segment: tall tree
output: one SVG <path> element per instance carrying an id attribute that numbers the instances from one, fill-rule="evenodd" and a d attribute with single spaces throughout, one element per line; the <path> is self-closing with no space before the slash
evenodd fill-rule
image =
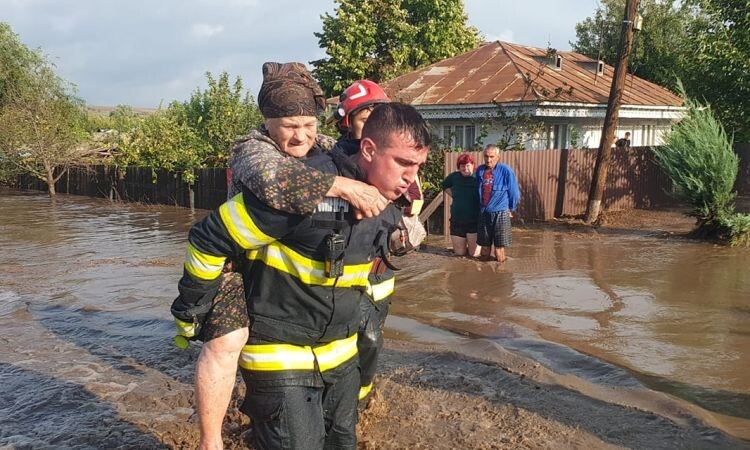
<path id="1" fill-rule="evenodd" d="M 750 112 L 746 106 L 750 91 L 750 4 L 747 0 L 642 0 L 640 12 L 644 20 L 643 29 L 636 38 L 630 68 L 631 73 L 666 87 L 674 88 L 677 78 L 683 79 L 687 95 L 708 101 L 730 135 L 735 135 L 736 142 L 750 142 Z M 599 57 L 610 64 L 614 61 L 617 45 L 616 35 L 620 20 L 618 12 L 626 0 L 602 0 L 601 5 L 592 16 L 576 25 L 577 41 L 571 44 L 574 50 L 594 58 Z"/>
<path id="2" fill-rule="evenodd" d="M 65 174 L 69 167 L 82 161 L 87 153 L 79 144 L 86 137 L 84 103 L 75 96 L 74 88 L 55 74 L 51 63 L 38 51 L 32 51 L 25 46 L 7 24 L 0 23 L 0 112 L 0 164 L 13 167 L 47 182 L 50 197 L 55 196 L 55 183 Z"/>
<path id="3" fill-rule="evenodd" d="M 213 164 L 221 165 L 226 162 L 231 144 L 239 137 L 258 125 L 262 119 L 261 114 L 250 93 L 244 89 L 242 79 L 238 75 L 232 83 L 228 72 L 222 72 L 217 79 L 208 71 L 206 75 L 208 87 L 204 90 L 198 89 L 192 94 L 190 99 L 180 104 L 176 102 L 169 106 L 174 111 L 179 121 L 184 123 L 196 132 L 199 137 L 211 147 L 212 151 L 211 159 Z"/>
<path id="4" fill-rule="evenodd" d="M 683 3 L 676 3 L 671 0 L 642 0 L 638 11 L 643 18 L 643 27 L 635 38 L 629 65 L 629 72 L 662 86 L 675 87 L 676 75 L 684 70 L 690 38 L 689 31 L 696 19 L 695 8 Z M 592 16 L 576 24 L 576 42 L 570 42 L 573 50 L 595 59 L 600 59 L 613 66 L 616 58 L 623 10 L 625 5 L 625 0 L 603 0 Z"/>
<path id="5" fill-rule="evenodd" d="M 319 39 L 319 46 L 326 51 L 328 57 L 311 62 L 314 67 L 313 72 L 328 96 L 339 93 L 355 80 L 365 78 L 378 82 L 384 81 L 424 65 L 456 55 L 474 48 L 480 40 L 479 32 L 467 23 L 462 0 L 336 0 L 337 5 L 333 15 L 327 13 L 322 16 L 323 31 L 314 35 Z"/>
<path id="6" fill-rule="evenodd" d="M 688 0 L 690 5 L 699 10 L 699 20 L 695 21 L 690 29 L 691 45 L 689 49 L 692 56 L 682 76 L 686 81 L 686 90 L 690 96 L 707 99 L 728 133 L 733 134 L 735 142 L 750 142 L 750 112 L 747 107 L 750 97 L 750 2 L 746 0 Z"/>

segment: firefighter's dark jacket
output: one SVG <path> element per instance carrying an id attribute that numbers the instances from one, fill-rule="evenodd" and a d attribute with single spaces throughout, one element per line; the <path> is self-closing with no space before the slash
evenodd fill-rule
<path id="1" fill-rule="evenodd" d="M 226 260 L 241 261 L 248 311 L 251 317 L 251 333 L 269 340 L 298 345 L 315 345 L 348 337 L 357 332 L 359 321 L 359 301 L 367 289 L 367 283 L 374 259 L 382 250 L 390 230 L 399 222 L 401 211 L 392 205 L 377 217 L 356 221 L 351 209 L 336 218 L 331 210 L 339 210 L 343 200 L 328 199 L 320 204 L 312 217 L 281 212 L 265 205 L 246 188 L 240 193 L 191 228 L 183 277 L 179 283 L 180 295 L 172 305 L 172 313 L 178 320 L 200 324 L 209 308 L 217 289 L 223 265 Z M 345 151 L 334 148 L 332 155 L 318 154 L 306 159 L 307 164 L 322 171 L 362 179 L 363 173 Z M 345 237 L 344 268 L 342 277 L 328 278 L 325 273 L 326 237 L 333 232 L 332 223 L 341 228 L 336 231 Z"/>

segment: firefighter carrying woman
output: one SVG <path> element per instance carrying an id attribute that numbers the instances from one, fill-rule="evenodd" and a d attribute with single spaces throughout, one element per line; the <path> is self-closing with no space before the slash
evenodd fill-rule
<path id="1" fill-rule="evenodd" d="M 200 448 L 222 448 L 221 427 L 234 384 L 238 358 L 248 393 L 241 409 L 251 417 L 257 448 L 352 448 L 355 444 L 356 398 L 370 391 L 382 340 L 381 331 L 393 285 L 393 275 L 387 269 L 389 235 L 400 236 L 401 211 L 389 203 L 400 198 L 415 181 L 417 168 L 424 162 L 431 139 L 422 118 L 409 105 L 393 104 L 376 110 L 375 106 L 390 101 L 379 86 L 365 80 L 355 83 L 343 93 L 336 111 L 342 136 L 338 144 L 316 133 L 317 117 L 324 105 L 322 92 L 302 64 L 266 63 L 258 102 L 265 119 L 264 124 L 234 146 L 230 163 L 233 173 L 228 202 L 191 229 L 184 275 L 180 282 L 180 295 L 171 308 L 183 337 L 205 341 L 196 367 L 196 400 L 201 432 Z M 225 261 L 232 261 L 235 273 L 220 275 Z M 317 407 L 321 415 L 304 412 L 308 402 Z M 374 121 L 368 128 L 367 117 L 372 111 Z M 343 247 L 334 237 L 344 237 Z"/>

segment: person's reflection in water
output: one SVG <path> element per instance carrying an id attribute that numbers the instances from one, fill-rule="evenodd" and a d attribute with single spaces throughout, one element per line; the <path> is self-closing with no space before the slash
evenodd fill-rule
<path id="1" fill-rule="evenodd" d="M 436 311 L 437 315 L 449 318 L 442 323 L 453 331 L 465 335 L 490 338 L 506 334 L 503 330 L 503 324 L 509 302 L 513 295 L 514 283 L 513 272 L 505 268 L 500 264 L 489 264 L 477 261 L 459 260 L 446 266 L 443 279 L 443 290 L 450 299 L 444 305 L 447 311 Z"/>

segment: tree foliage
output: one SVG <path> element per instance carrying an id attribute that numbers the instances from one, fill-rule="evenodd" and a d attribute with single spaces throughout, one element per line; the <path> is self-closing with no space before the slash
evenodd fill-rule
<path id="1" fill-rule="evenodd" d="M 209 156 L 212 164 L 221 165 L 226 163 L 230 146 L 238 137 L 246 133 L 262 121 L 262 116 L 250 93 L 244 90 L 242 80 L 239 76 L 231 84 L 228 72 L 222 72 L 217 79 L 208 71 L 206 75 L 208 87 L 203 91 L 199 88 L 192 94 L 190 99 L 182 103 L 172 103 L 169 108 L 175 115 L 178 123 L 183 124 L 194 130 L 198 137 L 211 147 L 212 151 Z"/>
<path id="2" fill-rule="evenodd" d="M 748 0 L 641 0 L 640 13 L 644 18 L 643 29 L 636 34 L 633 52 L 630 59 L 630 71 L 637 76 L 669 88 L 674 88 L 678 77 L 684 81 L 687 94 L 710 103 L 719 119 L 738 142 L 750 142 L 750 113 L 746 106 L 750 93 L 750 11 Z M 577 41 L 571 44 L 574 50 L 593 58 L 599 58 L 612 65 L 616 56 L 625 0 L 602 0 L 601 5 L 592 16 L 576 25 Z"/>
<path id="3" fill-rule="evenodd" d="M 167 109 L 145 117 L 136 117 L 125 107 L 117 107 L 110 117 L 111 126 L 119 127 L 117 164 L 161 168 L 173 171 L 182 171 L 184 179 L 189 182 L 194 181 L 192 169 L 210 166 L 221 166 L 227 163 L 230 145 L 239 137 L 260 124 L 262 117 L 251 95 L 243 89 L 241 78 L 237 77 L 231 84 L 225 71 L 216 80 L 209 71 L 207 75 L 208 88 L 204 91 L 197 89 L 186 102 L 172 102 Z"/>
<path id="4" fill-rule="evenodd" d="M 133 129 L 137 122 L 137 115 L 131 106 L 119 104 L 109 114 L 109 118 L 112 128 L 123 131 L 127 131 Z"/>
<path id="5" fill-rule="evenodd" d="M 712 106 L 729 133 L 734 134 L 736 142 L 750 142 L 750 112 L 747 107 L 750 97 L 750 3 L 746 0 L 690 0 L 690 4 L 699 11 L 698 19 L 693 23 L 690 32 L 691 41 L 690 52 L 691 57 L 682 76 L 686 79 L 688 93 L 705 98 Z"/>
<path id="6" fill-rule="evenodd" d="M 690 37 L 689 30 L 696 19 L 695 9 L 685 4 L 680 4 L 670 0 L 641 0 L 639 13 L 643 18 L 643 28 L 635 36 L 629 64 L 630 72 L 640 77 L 666 87 L 675 87 L 676 74 L 682 72 Z M 615 64 L 626 0 L 602 0 L 594 15 L 575 25 L 577 41 L 571 43 L 573 50 L 595 59 L 600 59 L 611 65 Z"/>
<path id="7" fill-rule="evenodd" d="M 72 165 L 83 162 L 88 153 L 79 145 L 86 137 L 84 104 L 75 94 L 74 87 L 56 75 L 50 62 L 38 51 L 34 51 L 25 46 L 7 24 L 0 23 L 0 109 L 0 164 L 34 176 L 46 182 L 50 196 L 55 196 L 54 184 Z"/>
<path id="8" fill-rule="evenodd" d="M 176 114 L 168 110 L 156 113 L 139 119 L 132 131 L 120 134 L 119 151 L 115 158 L 116 164 L 124 166 L 140 166 L 165 169 L 171 171 L 182 171 L 185 181 L 194 182 L 193 169 L 205 166 L 205 162 L 211 153 L 211 147 L 186 123 L 180 121 Z"/>
<path id="9" fill-rule="evenodd" d="M 677 194 L 693 208 L 689 214 L 697 219 L 696 236 L 727 238 L 735 242 L 747 239 L 745 227 L 748 223 L 747 217 L 735 214 L 734 205 L 736 194 L 734 187 L 738 172 L 739 160 L 732 147 L 732 143 L 710 105 L 706 105 L 686 96 L 687 115 L 675 126 L 667 137 L 665 146 L 653 148 L 657 161 L 661 167 L 673 181 Z M 679 88 L 685 94 L 680 83 Z"/>
<path id="10" fill-rule="evenodd" d="M 174 102 L 166 109 L 151 115 L 137 115 L 130 106 L 118 105 L 108 117 L 87 114 L 82 100 L 76 97 L 74 87 L 57 76 L 52 65 L 40 51 L 28 49 L 6 23 L 0 23 L 0 177 L 4 179 L 24 171 L 46 181 L 53 196 L 55 183 L 74 164 L 86 162 L 93 144 L 82 145 L 83 141 L 107 129 L 106 138 L 96 143 L 116 147 L 114 162 L 121 165 L 137 165 L 183 172 L 183 178 L 192 182 L 193 168 L 225 164 L 230 148 L 235 139 L 260 123 L 261 115 L 251 95 L 243 89 L 242 80 L 238 76 L 232 83 L 226 71 L 216 78 L 207 72 L 207 90 L 197 89 L 186 102 Z"/>
<path id="11" fill-rule="evenodd" d="M 428 154 L 426 162 L 420 170 L 419 175 L 425 197 L 429 199 L 434 198 L 441 190 L 441 183 L 445 177 L 444 173 L 445 159 L 446 153 L 459 150 L 452 149 L 443 141 L 435 136 L 433 136 L 433 144 Z"/>
<path id="12" fill-rule="evenodd" d="M 323 22 L 322 32 L 315 34 L 319 41 L 319 46 L 326 51 L 327 57 L 313 62 L 313 72 L 327 95 L 334 95 L 342 91 L 355 80 L 364 78 L 379 82 L 385 81 L 414 69 L 471 50 L 479 43 L 479 33 L 474 27 L 467 25 L 467 17 L 463 9 L 463 0 L 336 0 L 337 6 L 333 14 L 326 13 L 321 17 Z"/>
<path id="13" fill-rule="evenodd" d="M 21 87 L 28 83 L 34 74 L 34 68 L 45 66 L 46 62 L 41 52 L 30 49 L 21 42 L 19 37 L 15 34 L 7 23 L 0 22 L 0 107 L 6 106 L 12 99 L 12 95 Z"/>

